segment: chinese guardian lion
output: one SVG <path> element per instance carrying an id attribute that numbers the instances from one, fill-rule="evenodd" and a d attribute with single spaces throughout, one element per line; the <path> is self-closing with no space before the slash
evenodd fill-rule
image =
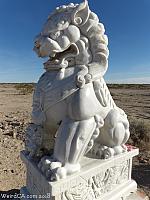
<path id="1" fill-rule="evenodd" d="M 44 63 L 45 72 L 40 78 L 36 86 L 33 99 L 33 103 L 32 122 L 27 130 L 26 143 L 27 152 L 30 159 L 39 158 L 39 162 L 38 166 L 43 173 L 51 180 L 58 180 L 63 178 L 80 170 L 80 160 L 88 153 L 94 154 L 101 159 L 111 157 L 126 151 L 125 144 L 128 139 L 130 134 L 129 129 L 129 123 L 126 115 L 123 110 L 117 107 L 113 100 L 104 80 L 103 77 L 107 70 L 109 51 L 107 46 L 108 40 L 102 23 L 100 23 L 96 14 L 90 11 L 87 0 L 79 4 L 71 4 L 58 7 L 48 18 L 41 33 L 36 37 L 34 49 L 38 56 L 44 58 L 48 58 L 48 61 Z"/>

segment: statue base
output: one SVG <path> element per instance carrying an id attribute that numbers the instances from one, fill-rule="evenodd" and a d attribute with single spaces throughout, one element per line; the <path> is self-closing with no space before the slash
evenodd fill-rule
<path id="1" fill-rule="evenodd" d="M 86 157 L 85 156 L 81 162 L 81 171 L 69 176 L 65 179 L 58 181 L 52 182 L 48 181 L 38 168 L 36 163 L 28 159 L 24 151 L 21 152 L 21 158 L 25 164 L 27 169 L 27 177 L 26 186 L 21 189 L 22 198 L 27 199 L 36 199 L 57 200 L 84 200 L 82 199 L 91 200 L 129 200 L 133 199 L 138 200 L 143 199 L 136 195 L 137 185 L 135 181 L 131 179 L 132 163 L 132 158 L 138 154 L 138 149 L 133 149 L 128 152 L 123 153 L 112 158 L 106 160 L 96 159 Z"/>

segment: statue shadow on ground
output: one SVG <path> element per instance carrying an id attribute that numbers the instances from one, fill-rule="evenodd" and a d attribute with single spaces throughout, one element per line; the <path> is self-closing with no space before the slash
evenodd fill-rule
<path id="1" fill-rule="evenodd" d="M 133 166 L 132 177 L 135 181 L 136 180 L 138 185 L 140 186 L 144 186 L 150 188 L 150 165 L 135 165 L 137 166 Z"/>

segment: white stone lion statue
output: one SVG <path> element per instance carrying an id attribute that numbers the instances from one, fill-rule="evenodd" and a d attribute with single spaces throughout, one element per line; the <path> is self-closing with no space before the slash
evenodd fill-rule
<path id="1" fill-rule="evenodd" d="M 113 100 L 109 91 L 103 78 L 108 66 L 108 59 L 109 51 L 107 47 L 108 41 L 103 24 L 99 22 L 97 15 L 90 10 L 86 0 L 80 4 L 71 4 L 58 7 L 48 18 L 41 33 L 36 37 L 34 49 L 38 56 L 43 58 L 47 57 L 48 61 L 43 64 L 46 71 L 40 78 L 38 82 L 34 93 L 33 102 L 32 122 L 27 130 L 26 143 L 26 148 L 30 159 L 35 158 L 40 158 L 38 166 L 46 176 L 52 180 L 58 180 L 67 176 L 80 170 L 80 161 L 88 152 L 100 158 L 108 158 L 126 151 L 125 144 L 128 139 L 130 134 L 129 129 L 129 123 L 126 115 L 123 110 L 117 107 Z"/>

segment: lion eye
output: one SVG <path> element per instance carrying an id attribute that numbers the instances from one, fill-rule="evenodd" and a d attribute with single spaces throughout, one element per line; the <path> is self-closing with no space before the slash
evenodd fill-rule
<path id="1" fill-rule="evenodd" d="M 53 39 L 55 39 L 60 36 L 60 31 L 58 31 L 54 33 L 50 33 L 50 37 Z"/>

